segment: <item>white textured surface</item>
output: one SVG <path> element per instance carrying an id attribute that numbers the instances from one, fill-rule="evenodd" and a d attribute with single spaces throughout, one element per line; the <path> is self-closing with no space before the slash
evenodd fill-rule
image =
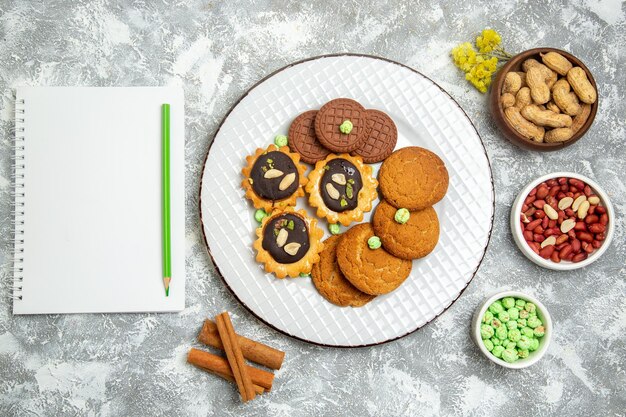
<path id="1" fill-rule="evenodd" d="M 322 58 L 297 64 L 279 72 L 250 91 L 226 118 L 214 140 L 203 173 L 201 196 L 201 214 L 206 238 L 217 266 L 235 295 L 258 317 L 290 335 L 320 344 L 339 346 L 371 345 L 400 337 L 422 326 L 439 314 L 456 299 L 472 277 L 482 259 L 492 225 L 493 199 L 491 172 L 483 146 L 469 119 L 452 99 L 428 79 L 400 65 L 368 57 L 345 56 Z M 329 303 L 319 295 L 309 279 L 291 279 L 279 280 L 262 270 L 250 248 L 256 237 L 252 206 L 246 201 L 241 186 L 241 169 L 245 164 L 245 156 L 252 154 L 256 148 L 265 148 L 276 134 L 286 134 L 291 121 L 302 112 L 320 107 L 331 98 L 350 97 L 360 102 L 367 108 L 382 109 L 392 117 L 398 127 L 398 149 L 407 146 L 419 146 L 432 150 L 444 160 L 450 176 L 450 186 L 444 199 L 436 205 L 441 231 L 439 244 L 428 257 L 414 262 L 410 276 L 395 292 L 377 298 L 362 308 L 342 308 Z M 307 207 L 306 198 L 298 200 L 299 207 Z M 327 221 L 321 220 L 319 225 L 327 231 Z M 470 216 L 460 216 L 459 213 L 474 213 Z M 370 212 L 363 221 L 369 221 Z"/>
<path id="2" fill-rule="evenodd" d="M 626 209 L 626 127 L 626 72 L 626 8 L 621 0 L 578 0 L 555 2 L 478 1 L 422 2 L 391 0 L 387 2 L 279 1 L 176 2 L 82 1 L 0 2 L 0 264 L 8 260 L 10 152 L 9 138 L 13 111 L 10 88 L 20 85 L 181 85 L 185 88 L 186 107 L 187 309 L 179 315 L 101 315 L 12 317 L 7 292 L 10 280 L 5 269 L 0 280 L 0 416 L 135 416 L 139 415 L 226 416 L 518 416 L 624 416 L 626 407 L 626 239 L 623 214 Z M 435 321 L 403 339 L 380 346 L 348 350 L 313 346 L 284 336 L 257 321 L 229 294 L 211 265 L 201 236 L 197 198 L 202 164 L 218 122 L 244 91 L 269 73 L 295 60 L 326 53 L 347 51 L 377 54 L 408 65 L 434 79 L 462 105 L 484 140 L 493 167 L 496 190 L 496 212 L 492 240 L 478 274 L 457 302 Z M 585 138 L 563 151 L 549 154 L 520 150 L 501 138 L 488 113 L 485 97 L 472 89 L 450 62 L 449 48 L 470 38 L 487 25 L 501 32 L 506 49 L 515 52 L 543 45 L 566 49 L 581 58 L 593 72 L 602 98 L 597 118 Z M 564 273 L 544 270 L 527 260 L 516 247 L 509 233 L 508 214 L 516 194 L 534 177 L 556 170 L 576 171 L 595 179 L 610 195 L 618 215 L 615 239 L 601 261 L 581 270 Z M 483 357 L 470 338 L 470 317 L 481 300 L 498 288 L 519 290 L 539 297 L 551 312 L 556 333 L 545 357 L 536 366 L 519 371 L 504 370 Z M 239 404 L 234 386 L 184 364 L 185 353 L 194 341 L 202 319 L 225 309 L 233 312 L 233 322 L 240 332 L 286 351 L 286 362 L 276 377 L 276 390 L 246 405 Z"/>

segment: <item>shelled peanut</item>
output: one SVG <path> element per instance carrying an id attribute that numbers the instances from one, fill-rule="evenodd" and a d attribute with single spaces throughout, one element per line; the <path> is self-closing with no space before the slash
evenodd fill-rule
<path id="1" fill-rule="evenodd" d="M 505 76 L 500 98 L 500 104 L 505 113 L 505 118 L 510 126 L 521 135 L 530 140 L 537 142 L 565 142 L 580 130 L 590 116 L 591 106 L 597 99 L 597 92 L 587 77 L 586 73 L 581 67 L 575 66 L 564 56 L 556 52 L 540 53 L 542 62 L 529 58 L 522 63 L 523 72 L 509 71 Z"/>
<path id="2" fill-rule="evenodd" d="M 524 201 L 520 215 L 520 225 L 524 238 L 532 250 L 541 257 L 557 263 L 562 261 L 581 262 L 602 245 L 609 221 L 607 212 L 600 199 L 593 191 L 589 185 L 578 179 L 561 177 L 543 182 L 532 189 Z"/>

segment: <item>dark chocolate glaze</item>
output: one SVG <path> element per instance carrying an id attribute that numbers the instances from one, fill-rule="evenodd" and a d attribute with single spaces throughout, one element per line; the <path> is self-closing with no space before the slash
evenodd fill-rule
<path id="1" fill-rule="evenodd" d="M 328 162 L 325 172 L 321 179 L 320 186 L 320 191 L 325 205 L 330 209 L 336 212 L 341 212 L 354 209 L 358 204 L 358 194 L 363 185 L 361 174 L 354 164 L 345 159 L 339 158 L 335 158 Z M 326 183 L 330 183 L 340 192 L 340 197 L 336 200 L 330 197 L 326 189 Z M 340 185 L 332 180 L 332 174 L 344 174 L 346 181 L 346 185 Z M 352 196 L 348 198 L 348 186 L 352 187 Z M 344 205 L 341 204 L 342 200 L 345 201 Z"/>
<path id="2" fill-rule="evenodd" d="M 258 157 L 250 173 L 250 179 L 252 179 L 252 188 L 257 195 L 264 199 L 274 201 L 282 200 L 292 195 L 297 189 L 299 185 L 299 173 L 292 159 L 287 155 L 279 151 L 272 151 Z M 284 176 L 291 173 L 296 173 L 295 181 L 284 191 L 279 191 L 279 183 L 283 180 Z M 265 172 L 271 168 L 268 160 L 272 161 L 272 167 L 283 172 L 282 176 L 269 179 L 264 177 Z"/>
<path id="3" fill-rule="evenodd" d="M 264 229 L 262 245 L 265 250 L 269 252 L 276 261 L 283 264 L 288 264 L 296 262 L 303 258 L 308 251 L 310 245 L 309 238 L 308 228 L 305 222 L 300 216 L 293 214 L 283 214 L 269 220 Z M 285 246 L 279 247 L 276 242 L 278 232 L 282 229 L 286 229 L 288 233 L 288 237 L 285 245 L 294 242 L 301 245 L 296 254 L 292 256 L 287 253 L 284 249 Z M 289 222 L 293 222 L 293 231 L 289 227 Z"/>

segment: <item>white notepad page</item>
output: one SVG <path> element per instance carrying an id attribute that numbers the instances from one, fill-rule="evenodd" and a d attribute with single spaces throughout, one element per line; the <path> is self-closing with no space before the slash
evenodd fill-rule
<path id="1" fill-rule="evenodd" d="M 24 164 L 23 253 L 18 253 L 24 271 L 16 274 L 22 291 L 15 291 L 14 314 L 107 312 L 162 312 L 183 310 L 185 301 L 184 103 L 182 89 L 166 87 L 108 88 L 88 87 L 18 87 L 16 107 L 16 129 L 23 125 Z M 171 104 L 171 216 L 172 278 L 169 297 L 165 297 L 163 282 L 162 225 L 161 106 L 164 102 Z"/>

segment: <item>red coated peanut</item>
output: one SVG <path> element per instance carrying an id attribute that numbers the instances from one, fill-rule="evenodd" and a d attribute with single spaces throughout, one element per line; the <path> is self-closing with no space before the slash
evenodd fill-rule
<path id="1" fill-rule="evenodd" d="M 533 203 L 536 199 L 536 197 L 534 196 L 529 196 L 525 199 L 524 203 L 526 204 L 530 204 Z"/>
<path id="2" fill-rule="evenodd" d="M 544 241 L 545 240 L 545 236 L 541 234 L 534 234 L 533 236 L 533 240 L 536 242 L 540 243 Z"/>
<path id="3" fill-rule="evenodd" d="M 567 183 L 567 178 L 563 177 L 561 177 L 556 181 L 559 182 L 557 183 L 562 185 Z"/>
<path id="4" fill-rule="evenodd" d="M 540 219 L 536 219 L 527 224 L 525 228 L 527 230 L 532 230 L 534 229 L 541 224 L 542 220 Z"/>
<path id="5" fill-rule="evenodd" d="M 561 259 L 565 259 L 572 251 L 572 246 L 570 245 L 566 245 L 561 249 L 559 253 L 559 256 Z"/>
<path id="6" fill-rule="evenodd" d="M 587 185 L 585 185 L 584 188 L 584 193 L 588 198 L 591 194 L 592 196 L 592 191 L 590 187 Z"/>
<path id="7" fill-rule="evenodd" d="M 585 223 L 590 224 L 597 223 L 599 220 L 598 216 L 593 214 L 585 217 L 585 220 L 584 218 Z"/>
<path id="8" fill-rule="evenodd" d="M 602 242 L 597 240 L 594 240 L 592 243 L 593 247 L 597 249 L 598 247 L 599 249 L 602 244 Z"/>
<path id="9" fill-rule="evenodd" d="M 526 241 L 533 241 L 533 233 L 530 231 L 529 230 L 525 230 L 523 233 L 523 235 Z"/>
<path id="10" fill-rule="evenodd" d="M 545 259 L 547 259 L 551 256 L 555 249 L 553 245 L 548 245 L 540 250 L 538 255 Z"/>
<path id="11" fill-rule="evenodd" d="M 544 229 L 548 228 L 549 222 L 550 219 L 546 216 L 542 221 L 541 225 Z"/>
<path id="12" fill-rule="evenodd" d="M 546 202 L 542 199 L 538 200 L 536 200 L 532 202 L 532 205 L 536 207 L 538 209 L 542 209 Z"/>
<path id="13" fill-rule="evenodd" d="M 597 213 L 601 214 L 605 214 L 606 212 L 606 208 L 603 206 L 597 206 L 595 210 Z"/>
<path id="14" fill-rule="evenodd" d="M 573 253 L 574 252 L 579 252 L 581 248 L 581 242 L 577 239 L 573 239 L 571 243 Z"/>
<path id="15" fill-rule="evenodd" d="M 540 244 L 536 242 L 529 242 L 529 245 L 533 251 L 537 254 L 539 254 L 540 250 Z"/>
<path id="16" fill-rule="evenodd" d="M 536 198 L 539 199 L 544 199 L 548 194 L 549 189 L 545 186 L 541 186 L 537 189 L 536 194 Z"/>
<path id="17" fill-rule="evenodd" d="M 559 191 L 561 191 L 561 190 L 560 186 L 556 185 L 552 187 L 551 187 L 549 191 L 549 196 L 553 196 L 552 197 L 556 196 Z"/>
<path id="18" fill-rule="evenodd" d="M 543 210 L 539 210 L 535 213 L 535 217 L 539 219 L 543 219 L 546 215 L 546 214 Z"/>
<path id="19" fill-rule="evenodd" d="M 576 255 L 570 260 L 573 262 L 580 262 L 584 260 L 588 257 L 588 254 L 583 252 Z"/>
<path id="20" fill-rule="evenodd" d="M 599 233 L 595 235 L 595 240 L 601 241 L 605 240 L 606 236 L 605 237 L 605 233 Z"/>
<path id="21" fill-rule="evenodd" d="M 556 238 L 556 244 L 559 245 L 567 241 L 570 238 L 566 235 L 568 234 L 561 234 L 560 236 Z M 561 257 L 563 257 L 562 255 Z"/>
<path id="22" fill-rule="evenodd" d="M 579 232 L 576 235 L 578 239 L 584 242 L 592 242 L 594 239 L 593 235 L 587 232 L 581 232 L 583 231 Z"/>
<path id="23" fill-rule="evenodd" d="M 536 194 L 537 190 L 537 188 L 533 188 L 530 192 L 529 194 L 530 196 L 534 196 Z"/>
<path id="24" fill-rule="evenodd" d="M 561 260 L 559 256 L 559 252 L 555 251 L 554 251 L 550 257 L 551 261 L 557 263 L 559 263 Z"/>
<path id="25" fill-rule="evenodd" d="M 586 231 L 587 229 L 587 228 L 586 224 L 582 221 L 578 221 L 574 227 L 574 230 L 579 231 Z"/>
<path id="26" fill-rule="evenodd" d="M 604 225 L 606 226 L 608 223 L 608 215 L 605 213 L 601 215 L 600 218 L 599 222 Z"/>
<path id="27" fill-rule="evenodd" d="M 546 184 L 549 188 L 550 187 L 557 185 L 558 183 L 556 179 L 551 179 L 547 181 L 546 180 Z"/>
<path id="28" fill-rule="evenodd" d="M 595 234 L 600 233 L 604 233 L 606 229 L 606 226 L 600 223 L 596 223 L 588 226 L 589 233 L 590 232 Z"/>

